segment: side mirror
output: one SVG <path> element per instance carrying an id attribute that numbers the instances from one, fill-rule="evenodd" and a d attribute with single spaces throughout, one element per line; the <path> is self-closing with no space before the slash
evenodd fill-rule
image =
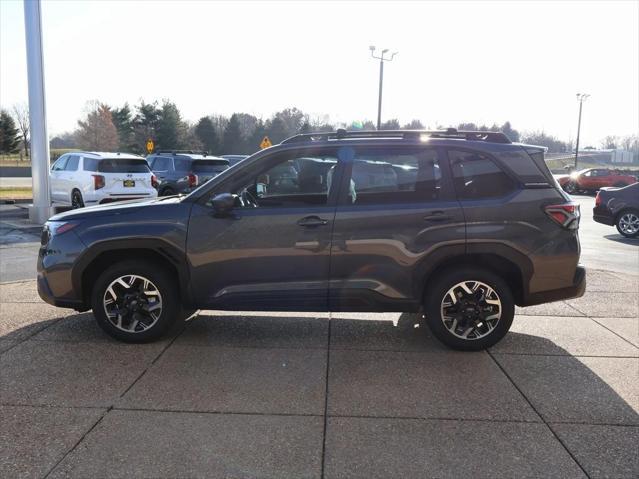
<path id="1" fill-rule="evenodd" d="M 228 215 L 233 209 L 235 205 L 235 196 L 230 193 L 222 193 L 215 196 L 211 201 L 213 207 L 217 215 Z"/>

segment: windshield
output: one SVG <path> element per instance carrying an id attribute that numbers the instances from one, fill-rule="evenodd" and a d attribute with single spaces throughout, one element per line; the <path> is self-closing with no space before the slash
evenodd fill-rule
<path id="1" fill-rule="evenodd" d="M 149 173 L 150 169 L 145 159 L 117 158 L 110 158 L 108 159 L 104 159 L 98 162 L 97 171 L 105 173 Z"/>

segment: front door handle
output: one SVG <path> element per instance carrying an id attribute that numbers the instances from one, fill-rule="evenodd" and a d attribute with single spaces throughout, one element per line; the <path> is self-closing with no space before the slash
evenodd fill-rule
<path id="1" fill-rule="evenodd" d="M 445 215 L 443 211 L 435 211 L 431 214 L 424 217 L 424 221 L 437 222 L 446 221 L 451 219 L 453 218 L 449 215 Z"/>
<path id="2" fill-rule="evenodd" d="M 314 227 L 318 226 L 327 225 L 329 221 L 321 218 L 317 216 L 308 216 L 301 219 L 296 223 L 299 225 L 305 227 Z"/>

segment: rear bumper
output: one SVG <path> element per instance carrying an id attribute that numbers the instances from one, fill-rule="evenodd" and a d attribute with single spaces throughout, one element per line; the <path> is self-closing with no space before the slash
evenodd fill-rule
<path id="1" fill-rule="evenodd" d="M 581 266 L 577 266 L 572 285 L 568 287 L 564 288 L 539 292 L 530 294 L 520 306 L 529 306 L 563 300 L 580 297 L 584 295 L 586 284 L 586 269 Z"/>
<path id="2" fill-rule="evenodd" d="M 614 225 L 614 218 L 612 213 L 606 205 L 601 204 L 593 208 L 593 217 L 594 221 L 600 223 L 612 226 Z"/>

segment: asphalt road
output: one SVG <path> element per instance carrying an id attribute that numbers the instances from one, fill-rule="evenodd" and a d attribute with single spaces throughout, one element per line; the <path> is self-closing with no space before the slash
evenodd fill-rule
<path id="1" fill-rule="evenodd" d="M 579 233 L 582 247 L 581 262 L 588 268 L 630 274 L 639 274 L 639 239 L 626 239 L 617 232 L 615 228 L 593 222 L 592 209 L 594 205 L 594 197 L 578 195 L 573 197 L 581 206 L 582 219 Z M 11 205 L 0 205 L 0 282 L 34 279 L 35 275 L 35 267 L 39 242 L 39 227 L 26 228 L 27 211 Z"/>

